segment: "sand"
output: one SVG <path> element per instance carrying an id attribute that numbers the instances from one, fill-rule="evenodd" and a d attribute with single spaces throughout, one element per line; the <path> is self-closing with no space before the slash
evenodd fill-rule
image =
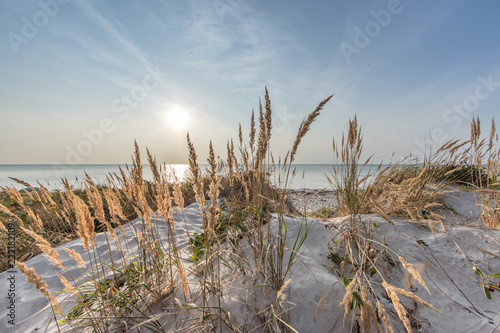
<path id="1" fill-rule="evenodd" d="M 405 257 L 410 263 L 422 268 L 422 274 L 431 294 L 417 283 L 412 284 L 414 293 L 441 311 L 443 316 L 403 298 L 403 302 L 418 320 L 421 332 L 492 332 L 500 329 L 500 294 L 494 292 L 491 300 L 487 299 L 475 282 L 477 277 L 472 270 L 474 264 L 489 274 L 500 273 L 500 231 L 487 229 L 480 224 L 472 192 L 453 191 L 444 198 L 453 213 L 443 212 L 446 218 L 442 224 L 435 224 L 433 233 L 425 219 L 419 223 L 393 218 L 394 226 L 376 215 L 361 215 L 361 221 L 377 225 L 374 229 L 379 239 L 384 241 L 394 252 L 392 260 L 397 261 L 396 254 Z M 329 258 L 328 242 L 338 233 L 335 227 L 340 227 L 344 218 L 336 218 L 324 220 L 307 218 L 307 222 L 310 226 L 307 238 L 300 251 L 298 259 L 287 277 L 291 281 L 284 291 L 283 304 L 289 311 L 289 323 L 297 332 L 348 332 L 352 329 L 350 320 L 343 326 L 343 311 L 339 305 L 345 292 L 337 267 Z M 3 293 L 0 304 L 0 332 L 53 332 L 58 331 L 50 313 L 47 300 L 19 273 L 4 272 L 0 274 Z M 276 295 L 263 288 L 251 288 L 258 282 L 251 276 L 236 276 L 227 270 L 223 270 L 224 282 L 223 306 L 230 311 L 233 322 L 238 326 L 256 324 L 266 316 L 266 310 Z M 183 250 L 184 261 L 189 269 L 189 250 L 185 227 L 191 233 L 200 232 L 201 222 L 198 204 L 187 207 L 184 217 L 176 210 L 174 215 L 176 223 L 179 245 Z M 51 264 L 45 257 L 40 255 L 26 262 L 28 267 L 34 267 L 37 273 L 43 276 L 53 294 L 64 289 L 55 273 L 61 271 Z M 312 207 L 316 208 L 331 205 L 330 194 L 302 192 L 291 195 L 297 211 Z M 401 288 L 407 287 L 407 273 L 398 265 L 387 265 L 386 273 L 390 283 Z M 143 222 L 138 219 L 125 224 L 126 235 L 120 235 L 130 248 L 130 256 L 137 250 L 133 229 L 143 227 Z M 10 275 L 15 275 L 15 327 L 9 324 L 7 290 Z M 304 219 L 299 216 L 286 216 L 285 221 L 288 231 L 287 243 L 290 248 Z M 83 275 L 60 246 L 56 249 L 75 278 Z M 57 298 L 67 313 L 75 304 L 67 294 L 57 294 Z M 104 234 L 98 234 L 97 241 L 101 254 L 109 256 Z M 396 332 L 404 332 L 404 327 L 393 312 L 388 314 Z M 80 239 L 62 246 L 84 253 Z M 166 222 L 157 216 L 152 222 L 166 235 Z M 274 215 L 271 222 L 271 232 L 276 233 L 278 218 Z M 380 302 L 390 309 L 394 309 L 386 298 L 380 296 Z M 196 291 L 196 279 L 190 278 L 191 290 Z M 61 326 L 62 330 L 67 330 L 68 326 Z"/>

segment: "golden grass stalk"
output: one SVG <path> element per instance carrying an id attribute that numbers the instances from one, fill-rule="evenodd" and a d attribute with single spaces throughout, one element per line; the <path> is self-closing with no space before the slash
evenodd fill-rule
<path id="1" fill-rule="evenodd" d="M 360 140 L 359 141 L 360 136 L 358 134 L 358 124 L 356 115 L 353 120 L 349 120 L 348 142 L 349 148 L 354 149 L 357 144 Z"/>
<path id="2" fill-rule="evenodd" d="M 250 148 L 253 155 L 256 133 L 255 123 L 254 110 L 252 109 L 251 123 L 250 126 L 249 140 Z"/>
<path id="3" fill-rule="evenodd" d="M 496 127 L 495 123 L 494 118 L 492 118 L 491 125 L 489 141 L 489 143 L 488 145 L 490 151 L 493 147 L 496 136 Z"/>
<path id="4" fill-rule="evenodd" d="M 122 185 L 122 189 L 128 202 L 133 202 L 133 194 L 131 181 L 124 171 L 121 167 L 119 167 L 120 175 L 122 176 L 115 175 L 118 180 Z M 118 191 L 119 190 L 115 188 L 116 194 L 118 196 L 120 196 Z M 129 169 L 127 165 L 127 167 L 127 172 Z"/>
<path id="5" fill-rule="evenodd" d="M 86 268 L 86 265 L 80 254 L 78 253 L 74 250 L 66 248 L 63 248 L 66 253 L 74 260 L 75 260 L 79 268 Z"/>
<path id="6" fill-rule="evenodd" d="M 0 219 L 0 230 L 6 232 L 4 233 L 8 233 L 8 231 L 4 225 L 2 221 L 2 219 Z"/>
<path id="7" fill-rule="evenodd" d="M 158 185 L 161 183 L 161 179 L 162 179 L 157 165 L 156 158 L 153 157 L 149 151 L 148 147 L 147 149 L 146 147 L 147 156 L 149 165 L 153 176 L 154 182 L 157 186 Z"/>
<path id="8" fill-rule="evenodd" d="M 87 206 L 84 201 L 75 195 L 71 192 L 69 192 L 71 196 L 72 203 L 74 208 L 78 223 L 77 228 L 77 234 L 82 240 L 84 248 L 88 251 L 90 251 L 90 246 L 94 246 L 95 242 L 95 235 L 93 219 Z"/>
<path id="9" fill-rule="evenodd" d="M 89 185 L 87 184 L 85 185 L 87 196 L 94 211 L 94 213 L 97 219 L 106 226 L 106 229 L 110 234 L 115 242 L 118 242 L 114 229 L 111 225 L 105 215 L 102 197 L 97 188 L 93 182 Z M 90 178 L 87 174 L 87 176 L 90 181 Z"/>
<path id="10" fill-rule="evenodd" d="M 134 208 L 138 214 L 145 222 L 148 229 L 151 234 L 152 232 L 151 215 L 153 212 L 147 201 L 145 193 L 148 190 L 142 184 L 142 180 L 138 183 L 134 183 L 132 187 L 135 197 L 136 202 L 135 203 Z"/>
<path id="11" fill-rule="evenodd" d="M 288 279 L 288 280 L 284 282 L 282 286 L 279 290 L 276 296 L 276 299 L 280 302 L 284 301 L 286 297 L 286 294 L 284 292 L 286 288 L 289 284 L 291 281 L 291 279 Z"/>
<path id="12" fill-rule="evenodd" d="M 7 177 L 9 178 L 17 183 L 22 185 L 26 187 L 26 188 L 30 188 L 33 189 L 32 185 L 22 180 L 12 177 Z M 28 191 L 24 191 L 28 194 L 30 193 Z M 34 192 L 36 192 L 35 190 Z"/>
<path id="13" fill-rule="evenodd" d="M 220 187 L 220 180 L 216 173 L 216 165 L 215 156 L 212 143 L 210 140 L 209 149 L 209 155 L 208 162 L 210 166 L 209 177 L 210 182 L 209 189 L 209 195 L 211 203 L 208 210 L 209 211 L 207 231 L 207 240 L 214 230 L 217 219 L 219 187 Z"/>
<path id="14" fill-rule="evenodd" d="M 38 181 L 37 182 L 37 183 L 40 189 L 40 193 L 42 194 L 42 198 L 46 204 L 48 204 L 54 207 L 57 206 L 57 205 L 53 199 L 52 200 L 52 196 L 49 190 Z"/>
<path id="15" fill-rule="evenodd" d="M 60 269 L 67 270 L 66 266 L 62 262 L 58 253 L 50 244 L 50 243 L 43 238 L 43 237 L 28 229 L 21 227 L 24 232 L 37 241 L 37 245 L 40 249 L 51 262 Z"/>
<path id="16" fill-rule="evenodd" d="M 36 273 L 34 268 L 29 268 L 22 262 L 16 262 L 16 266 L 26 278 L 28 282 L 34 284 L 35 288 L 41 292 L 49 301 L 52 307 L 57 314 L 62 314 L 62 310 L 59 304 L 56 299 L 52 296 L 50 294 L 47 283 L 43 279 L 43 278 Z"/>
<path id="17" fill-rule="evenodd" d="M 134 140 L 134 152 L 133 163 L 133 167 L 131 171 L 132 179 L 134 184 L 142 184 L 143 178 L 143 168 L 141 163 L 140 152 L 139 147 L 136 140 Z"/>
<path id="18" fill-rule="evenodd" d="M 107 200 L 111 208 L 111 206 L 110 202 L 111 202 L 113 207 L 112 214 L 113 215 L 118 217 L 122 219 L 122 220 L 126 220 L 127 219 L 124 214 L 123 211 L 122 204 L 121 206 L 120 200 L 116 194 L 112 189 L 106 189 L 105 192 L 109 195 L 105 198 L 107 199 L 109 196 L 109 201 Z"/>
<path id="19" fill-rule="evenodd" d="M 179 274 L 181 278 L 181 283 L 186 300 L 189 299 L 190 299 L 189 291 L 189 287 L 187 274 L 183 264 L 180 258 L 178 256 L 177 258 L 177 262 L 178 266 Z"/>
<path id="20" fill-rule="evenodd" d="M 250 193 L 247 183 L 244 181 L 242 181 L 242 184 L 245 196 L 246 201 L 249 202 L 250 200 Z"/>
<path id="21" fill-rule="evenodd" d="M 33 210 L 26 206 L 23 206 L 23 207 L 25 211 L 28 215 L 32 221 L 34 226 L 38 229 L 37 230 L 41 231 L 44 229 L 43 226 L 43 222 L 39 216 L 33 212 Z"/>
<path id="22" fill-rule="evenodd" d="M 17 202 L 22 208 L 26 212 L 28 216 L 32 221 L 34 226 L 40 231 L 43 230 L 43 223 L 40 218 L 30 208 L 25 205 L 22 197 L 19 191 L 13 188 L 5 187 L 1 187 L 9 196 L 9 197 Z M 12 217 L 16 218 L 19 223 L 20 220 L 20 225 L 24 225 L 24 223 L 7 209 L 6 207 L 0 204 L 0 210 L 5 213 Z M 9 211 L 9 213 L 6 212 Z"/>
<path id="23" fill-rule="evenodd" d="M 227 161 L 228 173 L 229 183 L 230 187 L 233 187 L 234 183 L 235 176 L 233 168 L 234 166 L 234 161 L 233 157 L 234 153 L 234 148 L 232 140 L 230 144 L 228 140 L 227 147 Z"/>
<path id="24" fill-rule="evenodd" d="M 20 193 L 15 189 L 7 187 L 1 187 L 3 191 L 5 191 L 9 196 L 11 198 L 17 202 L 20 206 L 24 206 L 24 202 Z"/>
<path id="25" fill-rule="evenodd" d="M 370 328 L 372 324 L 377 333 L 382 333 L 381 328 L 378 322 L 376 313 L 372 302 L 370 301 L 366 285 L 363 285 L 361 289 L 361 298 L 363 303 L 361 307 L 361 319 L 363 328 L 363 332 L 370 332 Z"/>
<path id="26" fill-rule="evenodd" d="M 85 186 L 86 193 L 92 208 L 93 208 L 95 217 L 101 222 L 105 224 L 106 220 L 105 213 L 103 207 L 103 203 L 102 198 L 97 187 L 88 175 L 85 173 L 87 177 L 87 182 Z"/>
<path id="27" fill-rule="evenodd" d="M 183 196 L 179 181 L 175 181 L 173 185 L 173 191 L 174 201 L 178 208 L 181 212 L 184 212 L 184 196 Z"/>
<path id="28" fill-rule="evenodd" d="M 205 202 L 203 180 L 201 174 L 200 169 L 197 162 L 197 156 L 195 148 L 190 139 L 189 132 L 187 135 L 187 139 L 189 155 L 189 165 L 193 180 L 193 189 L 195 193 L 195 198 L 197 202 L 200 206 L 200 210 L 204 213 L 204 208 Z"/>
<path id="29" fill-rule="evenodd" d="M 171 222 L 173 218 L 172 213 L 172 208 L 171 204 L 172 200 L 168 186 L 157 185 L 156 188 L 156 199 L 158 211 L 165 221 L 169 223 L 175 230 L 175 225 Z"/>
<path id="30" fill-rule="evenodd" d="M 408 333 L 412 333 L 411 325 L 404 307 L 400 301 L 397 293 L 394 286 L 390 285 L 386 282 L 384 281 L 382 284 L 393 304 L 400 320 L 402 321 Z"/>
<path id="31" fill-rule="evenodd" d="M 262 107 L 261 101 L 259 99 L 259 135 L 257 145 L 257 149 L 255 158 L 253 162 L 254 163 L 253 167 L 254 171 L 258 171 L 256 173 L 257 175 L 259 170 L 260 172 L 260 167 L 263 162 L 264 161 L 267 149 L 267 142 L 268 144 L 267 138 L 268 136 L 266 132 L 267 128 L 266 120 L 264 114 Z"/>
<path id="32" fill-rule="evenodd" d="M 480 127 L 480 121 L 478 116 L 475 120 L 473 116 L 473 118 L 471 124 L 471 141 L 476 149 L 478 148 L 478 144 L 481 132 Z"/>
<path id="33" fill-rule="evenodd" d="M 392 289 L 398 294 L 406 297 L 440 314 L 443 315 L 443 313 L 441 312 L 429 303 L 425 301 L 416 295 L 410 292 L 403 289 L 392 286 Z"/>
<path id="34" fill-rule="evenodd" d="M 115 197 L 114 192 L 113 190 L 109 188 L 104 188 L 103 193 L 104 197 L 107 203 L 110 215 L 113 219 L 117 217 L 119 215 L 114 198 Z M 124 214 L 121 211 L 122 215 Z"/>
<path id="35" fill-rule="evenodd" d="M 357 281 L 357 277 L 355 276 L 352 281 L 348 284 L 344 297 L 342 301 L 339 305 L 344 308 L 344 325 L 345 325 L 347 318 L 347 317 L 351 310 L 351 305 L 354 295 L 353 295 L 356 285 Z"/>
<path id="36" fill-rule="evenodd" d="M 35 201 L 36 200 L 32 194 L 26 189 L 22 189 L 23 193 L 28 196 L 31 200 Z M 39 195 L 33 190 L 34 191 L 32 192 L 37 194 L 37 198 L 40 199 L 41 199 Z M 16 178 L 10 178 L 14 180 Z M 42 200 L 38 200 L 39 202 Z"/>
<path id="37" fill-rule="evenodd" d="M 240 147 L 243 147 L 243 134 L 241 124 L 240 122 L 239 127 L 238 134 Z"/>
<path id="38" fill-rule="evenodd" d="M 370 299 L 369 301 L 367 289 L 365 285 L 362 285 L 361 290 L 361 297 L 362 303 L 360 317 L 361 315 L 361 321 L 363 329 L 363 332 L 370 332 L 371 326 L 370 322 L 371 322 L 372 305 Z"/>
<path id="39" fill-rule="evenodd" d="M 403 266 L 419 283 L 427 290 L 430 295 L 430 291 L 424 281 L 418 269 L 414 266 L 408 262 L 406 260 L 404 257 L 398 256 L 399 261 L 401 262 Z"/>
<path id="40" fill-rule="evenodd" d="M 266 141 L 269 142 L 271 138 L 272 128 L 272 117 L 271 102 L 268 91 L 267 86 L 265 88 L 265 108 L 266 110 L 264 118 L 265 118 L 266 130 Z"/>
<path id="41" fill-rule="evenodd" d="M 58 273 L 56 273 L 59 278 L 61 282 L 65 288 L 66 291 L 74 295 L 78 295 L 78 293 L 74 287 L 71 284 L 65 277 Z"/>
<path id="42" fill-rule="evenodd" d="M 311 125 L 316 119 L 319 115 L 324 106 L 333 96 L 333 94 L 320 103 L 315 110 L 311 113 L 302 121 L 290 154 L 290 163 L 294 162 L 294 158 L 301 141 L 306 134 L 309 130 Z"/>
<path id="43" fill-rule="evenodd" d="M 66 192 L 65 193 L 61 193 L 60 197 L 62 204 L 63 209 L 62 210 L 63 216 L 64 216 L 67 223 L 72 225 L 72 223 L 68 217 L 69 216 L 71 215 L 72 206 L 73 206 L 71 202 L 72 202 L 70 193 Z M 65 180 L 63 180 L 63 185 L 65 182 Z"/>
<path id="44" fill-rule="evenodd" d="M 24 226 L 24 224 L 22 220 L 16 215 L 12 213 L 9 209 L 2 204 L 0 202 L 0 213 L 3 213 L 9 216 L 10 217 L 15 219 L 20 226 Z"/>
<path id="45" fill-rule="evenodd" d="M 380 303 L 381 302 L 377 301 L 377 308 L 378 314 L 383 324 L 386 331 L 386 333 L 394 333 L 394 331 L 389 318 L 385 309 Z"/>
<path id="46" fill-rule="evenodd" d="M 121 220 L 126 220 L 126 217 L 124 216 L 122 206 L 121 206 L 119 198 L 118 198 L 113 190 L 109 188 L 104 188 L 103 192 L 105 199 L 108 204 L 109 211 L 112 219 L 118 226 L 120 229 L 122 233 L 122 235 L 125 235 L 125 231 L 122 225 L 118 219 L 119 218 L 123 219 Z"/>

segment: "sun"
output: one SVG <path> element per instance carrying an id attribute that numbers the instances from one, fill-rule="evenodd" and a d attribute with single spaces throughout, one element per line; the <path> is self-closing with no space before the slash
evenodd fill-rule
<path id="1" fill-rule="evenodd" d="M 189 122 L 189 114 L 184 110 L 180 108 L 177 107 L 172 109 L 166 114 L 165 120 L 167 126 L 174 130 L 179 131 L 183 130 L 184 129 L 188 126 Z"/>

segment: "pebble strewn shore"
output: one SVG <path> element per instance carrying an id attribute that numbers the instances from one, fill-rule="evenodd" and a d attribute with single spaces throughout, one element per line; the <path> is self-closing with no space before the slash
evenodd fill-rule
<path id="1" fill-rule="evenodd" d="M 336 208 L 336 203 L 335 192 L 330 190 L 290 190 L 287 195 L 292 205 L 296 212 L 302 214 L 307 213 L 308 215 L 313 214 L 319 211 L 322 207 L 332 208 Z"/>

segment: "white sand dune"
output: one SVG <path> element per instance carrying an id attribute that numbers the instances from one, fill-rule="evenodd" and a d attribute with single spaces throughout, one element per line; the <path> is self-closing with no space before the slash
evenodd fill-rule
<path id="1" fill-rule="evenodd" d="M 50 307 L 46 299 L 41 296 L 40 292 L 36 290 L 32 284 L 28 283 L 23 275 L 15 270 L 9 271 L 0 274 L 2 280 L 14 275 L 15 277 L 16 300 L 15 327 L 7 322 L 12 319 L 6 315 L 10 312 L 4 305 L 0 309 L 0 327 L 6 328 L 8 332 L 29 332 L 43 330 L 48 325 L 50 331 L 58 330 L 50 313 Z M 173 210 L 179 237 L 178 242 L 179 248 L 187 249 L 188 239 L 186 231 L 186 225 L 190 234 L 199 233 L 202 224 L 199 214 L 200 210 L 196 203 L 185 209 L 182 215 L 177 209 Z M 33 267 L 37 273 L 43 277 L 52 293 L 65 289 L 56 274 L 57 271 L 69 280 L 69 276 L 56 267 L 43 255 L 39 255 L 25 263 L 29 267 Z M 81 279 L 81 283 L 90 280 L 84 276 L 90 273 L 88 270 L 84 272 L 76 266 L 76 262 L 62 249 L 67 248 L 80 253 L 88 267 L 89 259 L 80 239 L 77 239 L 56 248 L 63 263 L 68 267 L 72 277 L 76 280 Z M 146 229 L 146 225 L 139 218 L 124 225 L 125 236 L 116 228 L 117 235 L 121 241 L 122 248 L 132 257 L 137 253 L 137 245 L 136 230 Z M 96 236 L 97 244 L 97 251 L 104 262 L 110 263 L 110 246 L 115 259 L 118 259 L 118 250 L 109 236 L 110 244 L 109 248 L 105 233 L 101 233 Z M 151 221 L 160 234 L 166 235 L 167 223 L 157 216 Z M 66 296 L 59 296 L 55 298 L 61 301 L 65 312 L 70 310 L 76 303 L 65 301 Z"/>
<path id="2" fill-rule="evenodd" d="M 442 312 L 443 316 L 402 297 L 402 301 L 419 321 L 422 332 L 492 332 L 500 327 L 500 294 L 492 293 L 493 299 L 488 300 L 475 282 L 477 277 L 471 269 L 474 264 L 489 274 L 500 272 L 500 231 L 486 229 L 471 223 L 477 220 L 477 214 L 471 213 L 476 206 L 472 195 L 459 193 L 453 198 L 449 198 L 448 203 L 454 211 L 441 226 L 436 223 L 434 234 L 427 226 L 426 221 L 414 223 L 399 219 L 394 220 L 395 227 L 376 215 L 362 215 L 361 220 L 379 225 L 373 229 L 379 238 L 384 241 L 396 254 L 405 257 L 411 264 L 423 266 L 423 275 L 431 294 L 416 282 L 413 290 L 415 294 L 431 304 Z M 285 303 L 289 310 L 289 324 L 299 332 L 347 332 L 351 330 L 350 321 L 343 327 L 343 311 L 339 305 L 345 293 L 345 289 L 332 261 L 328 258 L 330 252 L 327 244 L 336 235 L 336 230 L 325 226 L 340 226 L 342 219 L 337 218 L 327 221 L 308 219 L 310 226 L 307 239 L 301 249 L 299 257 L 287 278 L 290 282 L 285 291 L 286 297 Z M 16 299 L 15 327 L 9 324 L 8 298 L 3 298 L 0 307 L 0 332 L 52 332 L 57 331 L 47 300 L 19 273 L 3 272 L 0 276 L 3 285 L 7 287 L 8 276 L 15 275 Z M 240 327 L 244 324 L 257 326 L 266 316 L 265 310 L 275 297 L 269 288 L 253 288 L 257 282 L 251 273 L 236 276 L 226 269 L 221 272 L 224 276 L 223 307 L 229 311 L 233 322 Z M 179 245 L 184 251 L 183 257 L 187 263 L 189 251 L 186 227 L 189 233 L 200 232 L 202 223 L 197 203 L 186 208 L 184 216 L 176 210 L 174 214 Z M 52 294 L 64 289 L 56 274 L 59 270 L 43 256 L 37 256 L 26 263 L 45 279 Z M 388 259 L 385 272 L 391 284 L 404 289 L 405 270 L 396 264 L 398 258 L 394 254 L 392 260 Z M 145 228 L 141 220 L 135 220 L 125 225 L 123 248 L 128 249 L 130 257 L 137 251 L 134 228 Z M 290 249 L 303 219 L 295 217 L 285 217 L 288 233 L 287 242 Z M 60 245 L 57 249 L 63 262 L 70 270 L 73 277 L 78 278 L 84 276 Z M 105 261 L 110 257 L 105 235 L 100 233 L 97 237 L 97 247 Z M 65 294 L 55 295 L 67 313 L 76 303 Z M 86 257 L 81 241 L 76 240 L 62 246 L 75 250 Z M 388 313 L 396 332 L 404 332 L 404 328 L 394 313 Z M 162 235 L 166 235 L 166 222 L 159 218 L 152 221 Z M 379 288 L 380 302 L 389 309 L 394 309 Z M 276 232 L 278 219 L 274 215 L 271 224 L 271 231 Z M 196 280 L 192 277 L 190 289 L 196 290 Z M 246 251 L 243 243 L 241 251 Z M 63 325 L 62 330 L 70 329 Z"/>

